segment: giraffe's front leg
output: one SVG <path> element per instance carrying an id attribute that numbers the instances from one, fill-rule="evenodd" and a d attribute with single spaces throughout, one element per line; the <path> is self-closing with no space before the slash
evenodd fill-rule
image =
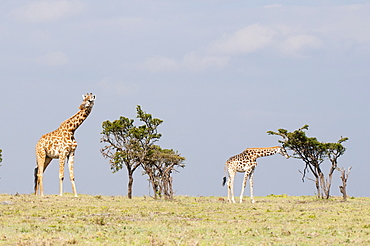
<path id="1" fill-rule="evenodd" d="M 251 202 L 254 203 L 255 203 L 253 191 L 253 179 L 254 169 L 253 169 L 250 174 L 249 176 L 250 186 L 250 192 Z"/>
<path id="2" fill-rule="evenodd" d="M 63 187 L 64 173 L 64 169 L 65 161 L 66 157 L 64 156 L 59 156 L 59 174 L 60 188 L 59 195 L 62 196 L 63 194 Z"/>
<path id="3" fill-rule="evenodd" d="M 70 178 L 73 192 L 75 197 L 78 197 L 75 184 L 74 171 L 74 152 L 72 152 L 69 157 L 68 159 L 68 163 Z"/>

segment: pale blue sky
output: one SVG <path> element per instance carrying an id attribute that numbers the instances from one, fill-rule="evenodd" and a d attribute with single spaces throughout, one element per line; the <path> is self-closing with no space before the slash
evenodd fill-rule
<path id="1" fill-rule="evenodd" d="M 178 195 L 227 196 L 227 189 L 221 186 L 225 160 L 249 147 L 266 147 L 278 145 L 278 137 L 266 135 L 266 131 L 281 128 L 294 130 L 306 124 L 311 125 L 307 134 L 326 142 L 335 142 L 342 136 L 349 137 L 346 154 L 339 159 L 339 166 L 353 167 L 348 183 L 348 194 L 354 196 L 370 196 L 370 165 L 367 155 L 370 149 L 368 127 L 370 123 L 369 111 L 370 71 L 370 4 L 366 1 L 314 1 L 298 4 L 294 1 L 257 1 L 253 2 L 224 0 L 172 1 L 2 1 L 0 12 L 0 115 L 0 147 L 3 151 L 3 162 L 0 168 L 0 193 L 33 193 L 33 171 L 35 164 L 34 146 L 42 135 L 56 129 L 60 123 L 77 112 L 82 99 L 81 95 L 91 91 L 98 97 L 91 115 L 76 132 L 78 145 L 75 162 L 77 193 L 113 195 L 126 195 L 127 170 L 112 174 L 107 160 L 103 159 L 99 151 L 102 146 L 99 142 L 102 122 L 124 116 L 134 119 L 136 105 L 164 121 L 159 130 L 164 134 L 159 144 L 164 148 L 173 148 L 187 158 L 186 167 L 174 176 L 174 187 Z M 302 170 L 303 162 L 278 156 L 260 159 L 255 174 L 255 195 L 260 196 L 271 194 L 314 195 L 315 187 L 311 181 L 302 182 L 298 169 Z M 58 194 L 58 162 L 54 160 L 45 172 L 45 194 Z M 148 195 L 148 182 L 138 171 L 134 183 L 134 196 Z M 340 195 L 338 187 L 340 180 L 337 172 L 331 194 Z M 69 177 L 66 171 L 65 192 L 71 192 Z M 236 195 L 240 191 L 242 174 L 236 180 Z"/>

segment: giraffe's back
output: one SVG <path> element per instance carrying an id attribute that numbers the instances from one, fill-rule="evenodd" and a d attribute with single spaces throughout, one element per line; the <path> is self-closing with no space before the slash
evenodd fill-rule
<path id="1" fill-rule="evenodd" d="M 75 150 L 77 146 L 77 144 L 75 140 L 74 139 L 73 134 L 69 134 L 65 132 L 59 130 L 59 127 L 58 129 L 52 132 L 46 134 L 42 136 L 36 145 L 36 150 L 37 154 L 40 154 L 40 152 L 44 152 L 48 157 L 55 159 L 59 158 L 60 155 L 69 153 Z"/>
<path id="2" fill-rule="evenodd" d="M 233 170 L 237 172 L 245 172 L 251 168 L 254 168 L 255 164 L 255 163 L 254 159 L 249 156 L 248 153 L 244 152 L 241 153 L 231 157 L 226 161 L 226 166 L 227 164 L 229 171 Z"/>

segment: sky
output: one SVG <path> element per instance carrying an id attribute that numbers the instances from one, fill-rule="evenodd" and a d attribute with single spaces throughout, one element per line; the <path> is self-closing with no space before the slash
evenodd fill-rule
<path id="1" fill-rule="evenodd" d="M 343 145 L 348 149 L 339 160 L 339 167 L 353 167 L 348 180 L 347 192 L 351 196 L 370 196 L 369 130 L 370 50 L 370 4 L 366 1 L 266 1 L 206 0 L 173 1 L 165 0 L 143 1 L 98 1 L 94 0 L 52 1 L 16 1 L 4 0 L 0 9 L 0 147 L 3 157 L 0 169 L 0 193 L 15 194 L 29 194 L 33 192 L 33 173 L 35 166 L 35 145 L 41 136 L 58 128 L 59 124 L 77 112 L 83 95 L 90 92 L 96 94 L 96 101 L 91 114 L 75 133 L 78 144 L 74 167 L 78 194 L 103 195 L 127 195 L 127 170 L 112 173 L 108 161 L 102 157 L 100 150 L 103 146 L 100 142 L 103 121 L 117 119 L 121 116 L 136 118 L 136 105 L 141 105 L 142 109 L 165 122 L 158 129 L 163 136 L 158 143 L 161 147 L 177 150 L 186 158 L 186 166 L 174 175 L 174 195 L 205 196 L 227 196 L 227 188 L 221 185 L 226 159 L 250 147 L 269 147 L 278 145 L 280 138 L 265 133 L 283 128 L 292 132 L 306 124 L 310 125 L 307 135 L 316 137 L 323 142 L 335 142 L 343 136 L 350 139 Z M 303 170 L 305 164 L 300 160 L 275 155 L 258 159 L 254 180 L 255 196 L 265 196 L 270 194 L 315 195 L 315 184 L 309 180 L 302 182 L 299 170 Z M 54 159 L 44 174 L 44 193 L 53 196 L 59 192 L 58 161 Z M 139 169 L 135 175 L 133 196 L 151 195 L 147 179 Z M 340 173 L 335 172 L 331 194 L 339 196 Z M 243 174 L 238 174 L 235 183 L 235 194 L 239 195 Z M 65 172 L 64 192 L 72 192 L 68 172 Z M 330 165 L 323 163 L 323 170 L 327 173 Z M 247 187 L 244 196 L 250 196 Z"/>

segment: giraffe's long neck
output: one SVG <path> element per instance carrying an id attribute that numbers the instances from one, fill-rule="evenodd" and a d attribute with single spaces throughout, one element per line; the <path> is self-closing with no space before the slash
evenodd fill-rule
<path id="1" fill-rule="evenodd" d="M 278 153 L 279 149 L 279 147 L 273 147 L 269 148 L 260 148 L 252 149 L 255 154 L 256 154 L 256 158 L 267 156 L 273 155 L 277 153 Z"/>
<path id="2" fill-rule="evenodd" d="M 82 109 L 79 111 L 74 115 L 60 124 L 60 128 L 66 131 L 69 131 L 73 133 L 83 122 L 88 116 L 90 113 L 92 108 L 84 108 L 86 109 Z"/>

